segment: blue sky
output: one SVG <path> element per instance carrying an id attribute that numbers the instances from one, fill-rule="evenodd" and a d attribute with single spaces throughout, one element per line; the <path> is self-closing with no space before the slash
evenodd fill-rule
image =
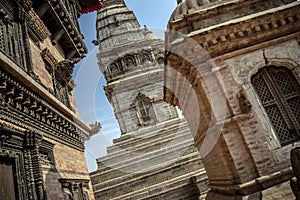
<path id="1" fill-rule="evenodd" d="M 120 137 L 120 131 L 113 114 L 113 110 L 106 98 L 102 87 L 105 85 L 105 80 L 98 67 L 96 56 L 98 52 L 98 48 L 93 45 L 91 41 L 96 39 L 96 12 L 94 12 L 89 14 L 83 15 L 79 19 L 79 24 L 89 51 L 86 57 L 76 65 L 74 72 L 73 77 L 77 85 L 75 89 L 76 101 L 78 106 L 80 117 L 86 122 L 90 124 L 99 121 L 103 127 L 101 131 L 86 142 L 86 150 L 85 154 L 90 172 L 96 170 L 96 158 L 106 155 L 106 147 L 112 144 L 112 139 Z M 159 37 L 163 39 L 163 33 L 166 28 L 168 20 L 176 6 L 176 0 L 125 0 L 126 3 L 130 10 L 133 10 L 141 26 L 148 25 L 146 26 L 154 31 Z"/>

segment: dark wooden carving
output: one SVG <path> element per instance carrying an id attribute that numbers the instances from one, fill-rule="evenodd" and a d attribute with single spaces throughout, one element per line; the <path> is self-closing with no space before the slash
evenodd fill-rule
<path id="1" fill-rule="evenodd" d="M 269 66 L 259 70 L 257 74 L 252 77 L 252 83 L 268 116 L 270 121 L 272 124 L 280 142 L 282 146 L 284 146 L 295 142 L 300 139 L 299 131 L 300 109 L 300 86 L 298 82 L 295 77 L 289 69 L 282 67 Z"/>
<path id="2" fill-rule="evenodd" d="M 89 199 L 88 194 L 89 187 L 88 186 L 89 180 L 87 179 L 59 179 L 60 183 L 61 183 L 62 187 L 65 197 L 65 199 L 74 200 L 87 200 Z"/>
<path id="3" fill-rule="evenodd" d="M 243 89 L 241 89 L 237 95 L 237 97 L 239 101 L 240 108 L 242 113 L 249 113 L 251 110 L 252 106 L 250 102 L 248 100 Z"/>
<path id="4" fill-rule="evenodd" d="M 15 200 L 17 199 L 15 189 L 14 173 L 14 168 L 12 159 L 0 157 L 0 175 L 1 173 L 0 180 L 1 190 L 0 195 L 0 199 L 11 200 Z"/>
<path id="5" fill-rule="evenodd" d="M 7 162 L 11 165 L 11 169 L 14 182 L 14 186 L 10 185 L 6 195 L 14 190 L 15 199 L 27 200 L 28 199 L 37 200 L 41 200 L 46 199 L 45 194 L 42 172 L 40 159 L 39 154 L 39 147 L 41 143 L 42 136 L 39 133 L 23 129 L 18 129 L 6 125 L 1 123 L 0 131 L 1 137 L 0 156 L 0 160 Z"/>
<path id="6" fill-rule="evenodd" d="M 76 128 L 76 124 L 69 119 L 60 114 L 61 113 L 51 106 L 35 94 L 31 92 L 23 85 L 19 83 L 11 76 L 5 72 L 0 68 L 0 107 L 2 107 L 0 110 L 0 119 L 9 121 L 22 127 L 26 129 L 33 127 L 42 132 L 48 137 L 73 147 L 79 150 L 83 151 L 83 143 L 89 136 Z"/>
<path id="7" fill-rule="evenodd" d="M 56 65 L 54 71 L 55 79 L 60 83 L 62 87 L 65 87 L 69 82 L 71 80 L 74 67 L 74 62 L 71 60 L 65 59 L 67 60 L 62 61 L 57 64 Z"/>

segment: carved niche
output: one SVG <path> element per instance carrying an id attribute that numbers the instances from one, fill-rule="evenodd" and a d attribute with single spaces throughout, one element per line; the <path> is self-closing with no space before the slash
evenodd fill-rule
<path id="1" fill-rule="evenodd" d="M 155 118 L 154 114 L 150 111 L 153 109 L 153 99 L 151 99 L 145 95 L 141 93 L 138 93 L 138 94 L 134 100 L 133 101 L 130 107 L 132 108 L 130 109 L 135 111 L 139 126 L 145 126 L 150 125 L 151 121 L 153 121 Z"/>
<path id="2" fill-rule="evenodd" d="M 129 68 L 135 66 L 135 61 L 134 57 L 130 56 L 126 56 L 124 60 L 125 66 L 127 68 Z"/>
<path id="3" fill-rule="evenodd" d="M 70 200 L 87 200 L 89 199 L 88 195 L 89 187 L 88 185 L 89 181 L 88 179 L 59 179 L 59 181 L 61 184 L 65 199 Z"/>
<path id="4" fill-rule="evenodd" d="M 247 98 L 244 90 L 242 89 L 240 89 L 239 94 L 238 92 L 237 97 L 239 101 L 240 108 L 242 113 L 249 113 L 251 110 L 252 106 L 250 102 L 249 102 Z"/>

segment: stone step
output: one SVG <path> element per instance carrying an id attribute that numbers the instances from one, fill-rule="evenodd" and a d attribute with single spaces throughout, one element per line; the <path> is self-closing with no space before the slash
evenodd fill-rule
<path id="1" fill-rule="evenodd" d="M 158 200 L 179 200 L 177 199 L 184 200 L 199 200 L 199 189 L 193 184 L 192 183 L 184 184 L 176 183 L 178 184 L 177 186 L 171 185 L 169 189 L 165 191 L 164 189 L 163 192 L 157 194 L 157 193 L 152 194 L 153 192 L 151 191 L 148 193 L 149 197 L 141 196 L 139 194 L 138 198 L 134 198 L 137 196 L 130 197 L 130 199 L 137 199 L 141 200 L 145 199 Z M 153 191 L 155 192 L 161 190 L 160 187 Z"/>
<path id="2" fill-rule="evenodd" d="M 173 160 L 182 155 L 186 155 L 190 153 L 198 153 L 197 151 L 191 143 L 190 141 L 184 141 L 180 143 L 176 143 L 175 145 L 160 149 L 150 152 L 146 152 L 138 155 L 134 155 L 130 158 L 124 159 L 123 160 L 121 156 L 117 163 L 116 160 L 106 160 L 102 163 L 98 162 L 98 165 L 102 165 L 102 169 L 100 170 L 102 174 L 106 173 L 110 173 L 111 169 L 111 168 L 120 170 L 125 171 L 138 171 L 146 165 L 150 165 L 152 166 L 159 165 L 163 159 L 164 162 L 166 162 L 169 160 Z"/>
<path id="3" fill-rule="evenodd" d="M 152 141 L 156 139 L 157 138 L 162 138 L 168 136 L 166 135 L 171 135 L 168 137 L 174 136 L 181 130 L 186 130 L 188 133 L 187 129 L 190 129 L 185 121 L 180 121 L 179 124 L 174 124 L 170 125 L 170 127 L 162 129 L 159 130 L 161 131 L 156 131 L 158 130 L 156 126 L 152 127 L 154 128 L 145 129 L 149 131 L 135 131 L 127 134 L 121 137 L 123 141 L 117 142 L 116 142 L 111 146 L 107 148 L 107 153 L 108 155 L 112 153 L 114 153 L 120 149 L 125 149 L 129 147 L 131 147 L 137 144 L 141 144 L 143 141 L 147 140 Z M 177 122 L 175 121 L 176 122 L 171 122 L 173 123 Z"/>
<path id="4" fill-rule="evenodd" d="M 178 133 L 179 134 L 175 137 L 169 136 L 166 134 L 166 136 L 161 138 L 157 138 L 153 141 L 147 141 L 143 143 L 137 144 L 137 145 L 127 149 L 119 149 L 119 151 L 117 151 L 104 157 L 100 158 L 97 159 L 97 163 L 101 162 L 103 163 L 107 162 L 110 163 L 114 162 L 118 163 L 120 160 L 124 161 L 130 159 L 131 159 L 135 156 L 138 156 L 142 154 L 149 153 L 153 151 L 156 151 L 160 149 L 165 149 L 175 144 L 175 145 L 183 142 L 188 143 L 190 143 L 187 145 L 193 144 L 193 139 L 188 132 L 187 135 L 185 130 L 182 131 L 184 132 Z"/>
<path id="5" fill-rule="evenodd" d="M 161 172 L 162 171 L 169 170 L 173 167 L 183 166 L 186 163 L 194 163 L 194 162 L 200 167 L 198 168 L 202 167 L 202 164 L 199 158 L 199 156 L 197 152 L 192 152 L 192 153 L 185 155 L 181 156 L 180 158 L 176 158 L 172 160 L 164 161 L 163 161 L 156 165 L 146 165 L 149 163 L 145 163 L 146 167 L 136 171 L 131 171 L 131 173 L 114 169 L 112 169 L 108 172 L 104 173 L 91 174 L 92 179 L 93 181 L 93 185 L 102 184 L 104 188 L 105 187 L 110 186 L 112 181 L 114 185 L 115 184 L 121 181 L 122 182 L 128 179 L 128 180 L 139 177 L 144 176 L 144 174 L 156 174 Z M 93 178 L 96 177 L 95 179 Z"/>
<path id="6" fill-rule="evenodd" d="M 128 187 L 124 188 L 126 192 L 122 192 L 123 187 L 122 189 L 120 186 L 114 188 L 117 190 L 99 191 L 99 193 L 96 189 L 95 195 L 98 199 L 98 193 L 101 195 L 102 199 L 120 200 L 121 199 L 144 199 L 146 195 L 148 200 L 150 195 L 151 196 L 158 196 L 169 191 L 189 185 L 191 181 L 190 182 L 190 177 L 196 176 L 200 174 L 202 170 L 198 169 L 200 170 L 194 170 L 189 172 L 185 171 L 181 173 L 176 172 L 176 176 L 168 178 L 163 180 L 157 177 L 149 176 L 156 180 L 152 182 L 149 180 L 145 180 L 144 178 L 143 182 L 148 183 L 146 182 L 150 182 L 153 184 L 145 185 L 139 185 L 138 181 L 136 180 L 134 181 L 133 185 L 129 183 L 124 183 Z M 134 190 L 130 188 L 135 188 L 135 190 Z"/>
<path id="7" fill-rule="evenodd" d="M 203 169 L 199 171 L 201 172 L 195 176 L 190 177 L 191 181 L 191 183 L 185 186 L 181 187 L 172 187 L 171 190 L 163 191 L 165 192 L 158 194 L 160 195 L 153 196 L 149 196 L 150 199 L 151 197 L 151 200 L 162 200 L 160 199 L 169 200 L 179 199 L 188 200 L 199 200 L 199 197 L 202 193 L 202 195 L 208 191 L 208 178 L 205 170 Z M 149 197 L 144 197 L 140 199 L 146 199 Z M 191 192 L 196 189 L 195 193 Z M 189 190 L 192 188 L 194 190 Z"/>
<path id="8" fill-rule="evenodd" d="M 129 137 L 132 132 L 139 132 L 140 134 L 144 134 L 151 133 L 151 132 L 156 130 L 168 128 L 169 127 L 178 125 L 183 122 L 187 123 L 186 120 L 178 118 L 175 118 L 170 120 L 158 123 L 157 123 L 154 125 L 143 127 L 135 131 L 129 132 L 124 134 L 119 138 L 114 139 L 113 141 L 114 145 L 116 143 L 120 143 L 124 141 L 124 140 L 128 141 L 128 138 L 125 137 Z"/>

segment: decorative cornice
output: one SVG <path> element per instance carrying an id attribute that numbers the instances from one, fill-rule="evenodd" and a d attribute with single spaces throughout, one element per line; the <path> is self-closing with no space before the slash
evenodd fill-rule
<path id="1" fill-rule="evenodd" d="M 300 5 L 297 1 L 289 5 L 286 5 L 273 10 L 275 12 L 270 15 L 271 11 L 267 11 L 244 17 L 220 24 L 195 31 L 188 34 L 187 36 L 197 41 L 208 53 L 212 58 L 220 55 L 265 41 L 286 35 L 294 33 L 300 30 L 300 22 L 299 24 L 300 17 L 298 12 Z M 170 47 L 175 46 L 180 43 L 173 44 L 172 41 L 169 45 Z"/>
<path id="2" fill-rule="evenodd" d="M 63 143 L 82 151 L 84 149 L 83 142 L 87 140 L 89 134 L 79 126 L 77 124 L 75 119 L 69 119 L 52 106 L 36 95 L 23 85 L 19 83 L 11 76 L 0 69 L 0 82 L 3 87 L 0 88 L 0 119 L 7 122 L 18 126 L 24 129 L 44 134 L 44 136 Z"/>
<path id="3" fill-rule="evenodd" d="M 81 58 L 86 55 L 87 49 L 83 41 L 83 37 L 81 33 L 79 32 L 78 27 L 79 26 L 75 25 L 73 20 L 71 17 L 69 12 L 65 6 L 62 1 L 54 0 L 47 0 L 49 4 L 51 9 L 55 15 L 55 16 L 60 23 L 65 32 L 70 39 L 73 47 L 80 56 Z"/>

